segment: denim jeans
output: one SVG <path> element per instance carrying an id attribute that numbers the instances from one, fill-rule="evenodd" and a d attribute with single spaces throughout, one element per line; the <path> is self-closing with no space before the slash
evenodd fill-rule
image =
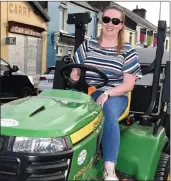
<path id="1" fill-rule="evenodd" d="M 114 162 L 116 165 L 117 159 L 120 143 L 120 135 L 119 124 L 118 120 L 119 118 L 124 112 L 126 108 L 128 103 L 128 99 L 127 96 L 112 96 L 104 103 L 103 108 L 105 120 L 104 121 L 104 125 L 102 138 L 102 142 L 103 160 L 105 162 L 107 161 Z M 103 91 L 98 90 L 92 94 L 92 98 L 95 100 L 100 96 Z"/>

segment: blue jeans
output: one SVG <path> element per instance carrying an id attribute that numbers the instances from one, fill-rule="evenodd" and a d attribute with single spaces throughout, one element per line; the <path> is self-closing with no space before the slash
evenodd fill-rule
<path id="1" fill-rule="evenodd" d="M 125 96 L 112 96 L 105 102 L 103 108 L 105 120 L 104 121 L 104 126 L 102 138 L 102 143 L 103 157 L 103 161 L 105 162 L 107 161 L 114 162 L 116 165 L 117 159 L 120 143 L 120 132 L 118 119 L 124 112 L 127 106 L 128 102 L 128 98 Z M 92 98 L 95 100 L 100 96 L 103 91 L 98 90 L 92 94 Z"/>

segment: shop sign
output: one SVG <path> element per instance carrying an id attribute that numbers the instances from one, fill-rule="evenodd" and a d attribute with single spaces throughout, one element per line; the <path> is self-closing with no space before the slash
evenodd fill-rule
<path id="1" fill-rule="evenodd" d="M 35 30 L 23 27 L 19 27 L 15 25 L 12 25 L 9 30 L 10 32 L 20 34 L 28 35 L 29 36 L 42 37 L 41 33 L 36 31 Z"/>
<path id="2" fill-rule="evenodd" d="M 10 14 L 13 14 L 21 16 L 30 18 L 31 12 L 31 8 L 29 8 L 18 3 L 19 2 L 16 2 L 12 3 L 14 2 L 9 2 L 8 9 Z"/>

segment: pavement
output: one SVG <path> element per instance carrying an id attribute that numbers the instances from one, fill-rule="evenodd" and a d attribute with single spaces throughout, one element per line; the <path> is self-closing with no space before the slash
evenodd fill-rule
<path id="1" fill-rule="evenodd" d="M 152 63 L 154 61 L 156 54 L 156 47 L 150 47 L 146 48 L 136 48 L 136 50 L 138 54 L 140 59 L 140 63 Z M 163 60 L 162 58 L 162 63 L 164 64 L 168 61 L 170 61 L 171 57 L 171 52 L 165 51 L 164 50 Z"/>

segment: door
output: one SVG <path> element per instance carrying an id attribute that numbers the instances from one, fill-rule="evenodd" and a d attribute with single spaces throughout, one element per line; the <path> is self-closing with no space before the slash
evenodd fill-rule
<path id="1" fill-rule="evenodd" d="M 26 65 L 27 69 L 26 70 L 26 74 L 29 75 L 33 76 L 35 84 L 37 84 L 38 83 L 41 71 L 42 59 L 42 40 L 40 38 L 28 36 L 27 42 L 27 46 L 26 50 L 27 54 L 26 58 L 27 60 Z"/>
<path id="2" fill-rule="evenodd" d="M 25 60 L 25 37 L 26 36 L 17 34 L 9 33 L 8 36 L 11 37 L 16 37 L 16 45 L 8 45 L 8 62 L 11 66 L 16 65 L 18 66 L 20 71 L 24 72 Z"/>

